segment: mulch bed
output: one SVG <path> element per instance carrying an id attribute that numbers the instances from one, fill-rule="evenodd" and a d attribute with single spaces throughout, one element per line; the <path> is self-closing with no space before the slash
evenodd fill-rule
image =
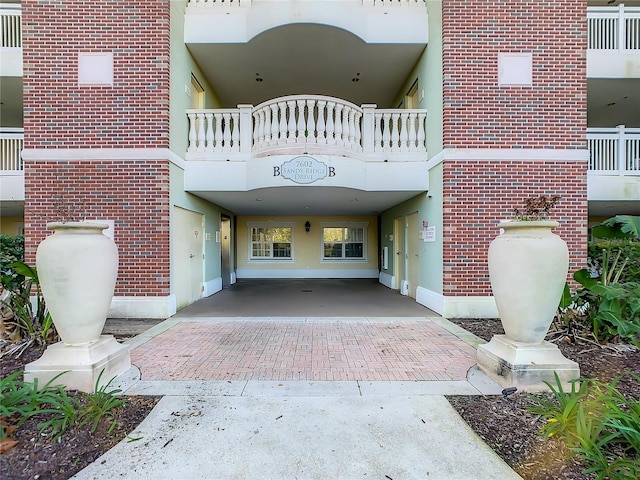
<path id="1" fill-rule="evenodd" d="M 569 457 L 569 449 L 560 438 L 544 439 L 539 434 L 543 421 L 536 415 L 528 413 L 526 408 L 534 404 L 526 393 L 517 392 L 508 396 L 447 396 L 448 401 L 477 434 L 509 465 L 526 480 L 569 479 L 582 480 L 595 479 L 596 475 L 586 475 L 581 472 L 586 468 L 579 460 Z M 628 371 L 636 373 L 640 372 L 640 350 L 621 353 L 589 343 L 582 344 L 568 343 L 561 341 L 558 345 L 564 356 L 579 363 L 582 377 L 608 382 L 619 375 L 623 376 L 618 385 L 618 390 L 628 398 L 640 399 L 640 384 L 624 373 Z M 499 320 L 462 320 L 451 320 L 488 342 L 494 334 L 504 334 Z"/>
<path id="2" fill-rule="evenodd" d="M 10 437 L 18 443 L 0 457 L 0 478 L 4 480 L 31 479 L 67 479 L 87 466 L 122 440 L 140 424 L 161 398 L 153 396 L 122 396 L 126 404 L 115 412 L 116 424 L 112 431 L 108 432 L 112 421 L 102 420 L 93 434 L 89 425 L 72 427 L 56 441 L 51 441 L 48 437 L 39 435 L 38 424 L 48 418 L 44 415 L 34 416 L 18 428 Z M 43 348 L 29 348 L 18 359 L 7 355 L 0 360 L 0 376 L 3 378 L 16 371 L 24 369 L 24 365 L 39 358 L 42 354 Z"/>

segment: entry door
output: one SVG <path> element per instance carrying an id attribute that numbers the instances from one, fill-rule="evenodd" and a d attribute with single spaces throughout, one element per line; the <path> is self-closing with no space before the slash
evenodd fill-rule
<path id="1" fill-rule="evenodd" d="M 416 292 L 419 279 L 419 241 L 418 218 L 417 212 L 407 216 L 407 230 L 406 234 L 407 238 L 407 257 L 406 255 L 407 265 L 408 295 L 412 298 L 416 298 Z"/>
<path id="2" fill-rule="evenodd" d="M 396 279 L 396 285 L 398 289 L 400 289 L 405 278 L 405 222 L 403 217 L 399 217 L 394 220 L 394 248 L 395 252 L 394 271 L 394 276 Z"/>
<path id="3" fill-rule="evenodd" d="M 172 284 L 176 299 L 177 307 L 180 308 L 190 304 L 201 298 L 203 289 L 203 271 L 204 255 L 203 226 L 204 218 L 201 214 L 177 207 L 174 208 L 172 235 L 173 243 L 173 267 Z"/>
<path id="4" fill-rule="evenodd" d="M 223 216 L 221 219 L 221 253 L 222 279 L 223 287 L 231 284 L 231 238 L 230 218 Z"/>

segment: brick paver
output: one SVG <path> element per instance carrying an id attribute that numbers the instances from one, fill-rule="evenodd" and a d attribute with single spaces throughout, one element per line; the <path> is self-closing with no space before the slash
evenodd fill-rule
<path id="1" fill-rule="evenodd" d="M 184 321 L 133 350 L 131 354 L 132 362 L 141 369 L 142 380 L 309 380 L 322 381 L 363 380 L 378 381 L 465 380 L 467 370 L 476 363 L 476 350 L 440 326 L 428 320 L 385 322 L 369 320 L 343 322 L 322 320 L 278 321 L 252 319 L 248 321 Z"/>

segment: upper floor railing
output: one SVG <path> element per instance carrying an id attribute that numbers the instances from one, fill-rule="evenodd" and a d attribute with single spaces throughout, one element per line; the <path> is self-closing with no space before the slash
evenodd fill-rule
<path id="1" fill-rule="evenodd" d="M 237 7 L 250 7 L 253 0 L 189 0 L 188 5 L 189 7 L 202 8 L 215 8 L 228 7 L 232 8 Z M 362 5 L 375 5 L 392 7 L 395 6 L 400 6 L 418 3 L 425 3 L 426 0 L 361 0 Z"/>
<path id="2" fill-rule="evenodd" d="M 23 148 L 24 132 L 23 128 L 0 128 L 0 171 L 18 171 L 23 170 L 23 164 L 21 154 Z"/>
<path id="3" fill-rule="evenodd" d="M 587 15 L 588 27 L 588 49 L 603 50 L 640 50 L 640 7 L 629 7 L 621 4 L 616 7 L 588 7 Z"/>
<path id="4" fill-rule="evenodd" d="M 21 22 L 21 4 L 4 4 L 4 3 L 0 5 L 0 48 L 18 48 L 22 47 Z"/>
<path id="5" fill-rule="evenodd" d="M 241 105 L 236 109 L 197 109 L 187 110 L 189 121 L 189 143 L 186 160 L 245 160 L 249 158 L 277 154 L 300 153 L 319 153 L 351 156 L 373 160 L 391 160 L 419 154 L 426 160 L 425 129 L 426 109 L 377 109 L 375 105 L 359 106 L 337 98 L 314 95 L 297 95 L 273 99 L 254 107 L 250 105 Z"/>
<path id="6" fill-rule="evenodd" d="M 589 173 L 612 175 L 640 175 L 640 128 L 626 128 L 622 125 L 614 128 L 589 128 L 587 135 L 588 149 L 590 153 L 589 168 Z"/>

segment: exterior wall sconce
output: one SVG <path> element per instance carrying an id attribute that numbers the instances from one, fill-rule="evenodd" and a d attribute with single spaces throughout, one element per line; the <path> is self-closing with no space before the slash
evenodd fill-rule
<path id="1" fill-rule="evenodd" d="M 306 221 L 305 224 L 305 229 L 306 233 L 309 233 L 310 231 L 310 226 L 311 226 L 309 221 Z"/>

